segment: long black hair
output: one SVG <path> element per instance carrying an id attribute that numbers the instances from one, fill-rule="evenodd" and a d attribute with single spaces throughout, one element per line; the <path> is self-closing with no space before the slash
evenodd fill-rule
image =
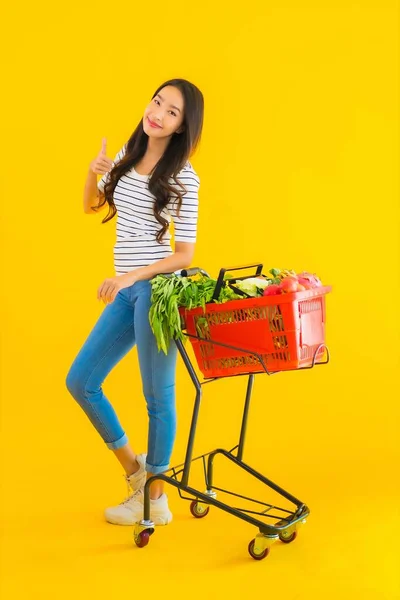
<path id="1" fill-rule="evenodd" d="M 153 94 L 152 99 L 166 86 L 174 86 L 180 90 L 184 99 L 184 118 L 182 124 L 184 128 L 182 133 L 174 133 L 163 155 L 152 172 L 148 184 L 149 190 L 155 197 L 153 209 L 154 215 L 161 227 L 156 237 L 157 241 L 161 241 L 169 226 L 168 221 L 160 215 L 169 202 L 172 193 L 178 202 L 178 214 L 182 204 L 182 193 L 169 183 L 169 178 L 173 178 L 174 182 L 186 193 L 187 191 L 182 183 L 177 180 L 177 176 L 196 149 L 200 141 L 202 131 L 204 114 L 204 101 L 203 94 L 195 85 L 184 79 L 172 79 L 162 84 Z M 107 201 L 110 207 L 107 215 L 101 223 L 105 223 L 114 217 L 117 211 L 113 198 L 114 190 L 121 176 L 137 164 L 145 154 L 149 138 L 143 128 L 143 119 L 141 119 L 137 127 L 128 140 L 125 154 L 109 172 L 109 176 L 104 187 L 104 197 L 94 210 L 100 209 Z"/>

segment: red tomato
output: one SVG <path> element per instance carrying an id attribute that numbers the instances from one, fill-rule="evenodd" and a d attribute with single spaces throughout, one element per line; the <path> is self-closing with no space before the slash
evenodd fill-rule
<path id="1" fill-rule="evenodd" d="M 280 286 L 280 285 L 275 284 L 271 284 L 264 289 L 264 293 L 263 294 L 264 296 L 268 296 L 277 295 L 282 293 L 282 289 Z"/>

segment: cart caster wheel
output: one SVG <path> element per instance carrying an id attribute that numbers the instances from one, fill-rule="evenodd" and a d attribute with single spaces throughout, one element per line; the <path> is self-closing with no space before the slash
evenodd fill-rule
<path id="1" fill-rule="evenodd" d="M 150 537 L 150 532 L 145 530 L 136 535 L 135 536 L 135 541 L 136 545 L 140 548 L 142 548 L 148 545 Z"/>
<path id="2" fill-rule="evenodd" d="M 209 513 L 210 507 L 203 504 L 197 501 L 192 501 L 190 505 L 190 511 L 192 515 L 196 518 L 202 518 L 206 516 Z"/>
<path id="3" fill-rule="evenodd" d="M 259 553 L 255 551 L 255 544 L 256 540 L 254 539 L 249 543 L 248 550 L 250 555 L 256 560 L 261 560 L 265 559 L 268 555 L 270 551 L 270 548 L 268 547 L 263 550 Z"/>
<path id="4" fill-rule="evenodd" d="M 142 548 L 148 545 L 150 536 L 154 533 L 154 526 L 153 522 L 149 521 L 144 521 L 140 522 L 136 522 L 134 530 L 134 535 L 133 535 L 135 543 L 138 547 Z"/>
<path id="5" fill-rule="evenodd" d="M 283 533 L 281 533 L 279 534 L 279 538 L 282 542 L 287 544 L 293 542 L 297 537 L 297 531 L 295 531 L 288 535 Z"/>

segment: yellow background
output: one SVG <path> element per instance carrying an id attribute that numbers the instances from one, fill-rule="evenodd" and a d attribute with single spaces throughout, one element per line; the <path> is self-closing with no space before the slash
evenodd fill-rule
<path id="1" fill-rule="evenodd" d="M 400 597 L 397 565 L 399 553 L 398 506 L 398 342 L 398 5 L 394 0 L 307 2 L 177 2 L 95 2 L 78 4 L 28 3 L 8 5 L 4 31 L 5 84 L 2 126 L 2 305 L 1 406 L 2 512 L 1 573 L 3 598 L 122 598 L 151 593 L 164 598 L 244 598 L 262 596 L 298 600 L 334 598 L 391 599 Z M 96 301 L 97 286 L 113 273 L 112 252 L 116 220 L 104 225 L 82 212 L 82 195 L 88 165 L 100 150 L 102 136 L 108 137 L 108 154 L 112 158 L 134 130 L 157 85 L 172 77 L 188 77 L 204 91 L 206 109 L 203 139 L 193 163 L 201 179 L 199 234 L 195 262 L 215 275 L 220 267 L 262 261 L 265 265 L 313 271 L 334 288 L 327 300 L 327 335 L 332 363 L 312 371 L 257 377 L 250 414 L 245 460 L 308 504 L 312 513 L 295 544 L 275 543 L 267 560 L 254 562 L 246 552 L 256 529 L 213 508 L 206 520 L 194 520 L 174 489 L 169 494 L 175 520 L 168 528 L 158 529 L 145 550 L 133 546 L 132 530 L 103 522 L 104 507 L 121 501 L 126 493 L 121 468 L 65 388 L 65 376 L 73 359 L 104 307 Z M 206 385 L 195 454 L 236 444 L 246 380 L 241 377 Z M 135 349 L 112 372 L 104 385 L 136 450 L 145 451 L 147 425 Z M 178 366 L 179 430 L 172 463 L 183 461 L 194 390 L 181 361 Z M 230 486 L 268 500 L 268 491 L 233 475 Z M 221 484 L 231 474 L 220 462 Z M 193 479 L 203 488 L 196 467 Z"/>

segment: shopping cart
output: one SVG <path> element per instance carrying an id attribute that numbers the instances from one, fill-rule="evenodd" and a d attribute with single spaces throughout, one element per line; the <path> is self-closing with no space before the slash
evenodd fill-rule
<path id="1" fill-rule="evenodd" d="M 256 268 L 255 276 L 262 275 L 263 264 L 258 264 L 220 270 L 212 301 L 205 308 L 180 309 L 183 333 L 190 339 L 199 368 L 204 378 L 201 383 L 181 340 L 175 342 L 195 388 L 195 399 L 186 453 L 185 462 L 149 479 L 144 488 L 144 518 L 134 526 L 134 540 L 138 547 L 145 547 L 154 531 L 154 524 L 150 519 L 150 484 L 156 480 L 162 480 L 177 488 L 181 498 L 191 501 L 190 510 L 194 517 L 203 518 L 209 513 L 210 506 L 214 506 L 257 527 L 259 532 L 248 546 L 249 553 L 256 560 L 264 559 L 269 553 L 271 545 L 279 539 L 285 543 L 293 542 L 301 525 L 305 523 L 310 511 L 306 504 L 255 470 L 243 461 L 243 455 L 249 409 L 255 375 L 263 373 L 270 375 L 285 371 L 309 369 L 329 362 L 329 351 L 325 343 L 325 296 L 332 288 L 328 286 L 289 294 L 264 297 L 249 297 L 224 303 L 214 303 L 226 281 L 225 274 L 229 272 Z M 229 450 L 219 448 L 195 458 L 192 456 L 203 386 L 224 377 L 230 377 L 248 375 L 246 395 L 238 445 Z M 214 460 L 217 455 L 221 455 L 283 497 L 292 505 L 291 510 L 238 494 L 215 485 Z M 190 465 L 197 460 L 203 460 L 205 487 L 204 492 L 189 486 Z M 217 500 L 217 491 L 257 505 L 255 510 L 234 507 Z M 181 276 L 190 276 L 200 273 L 209 277 L 208 272 L 195 268 L 181 271 Z M 235 282 L 246 277 L 229 278 L 229 285 L 237 292 L 248 296 L 235 287 Z"/>

